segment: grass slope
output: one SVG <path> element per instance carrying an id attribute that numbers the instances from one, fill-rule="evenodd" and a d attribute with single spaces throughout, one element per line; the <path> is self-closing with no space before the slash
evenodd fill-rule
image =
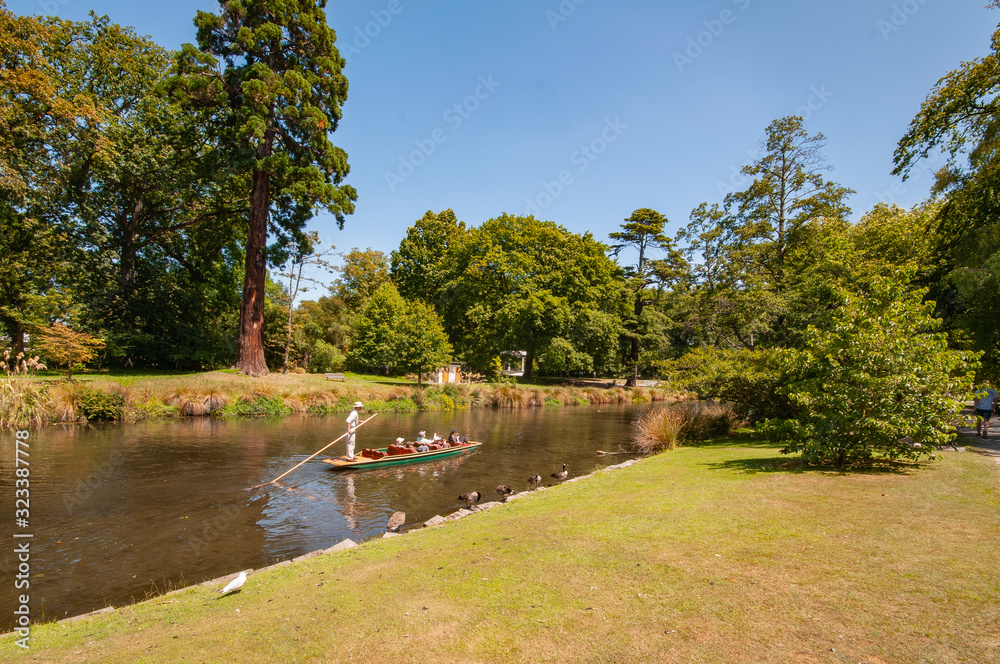
<path id="1" fill-rule="evenodd" d="M 217 600 L 208 588 L 196 588 L 80 622 L 34 626 L 28 661 L 71 662 L 749 662 L 978 663 L 1000 661 L 1000 512 L 998 464 L 975 453 L 946 452 L 943 460 L 922 468 L 859 474 L 798 470 L 771 447 L 746 440 L 679 450 L 579 482 L 568 483 L 436 529 L 426 529 L 251 576 L 240 594 Z M 0 643 L 0 657 L 10 662 L 18 651 L 9 637 Z"/>

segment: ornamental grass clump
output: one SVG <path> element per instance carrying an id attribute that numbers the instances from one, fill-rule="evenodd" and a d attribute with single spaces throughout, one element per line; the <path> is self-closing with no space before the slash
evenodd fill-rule
<path id="1" fill-rule="evenodd" d="M 678 404 L 649 411 L 639 421 L 636 426 L 635 443 L 640 451 L 646 453 L 675 449 L 678 445 L 694 443 L 712 438 L 728 437 L 733 430 L 746 425 L 745 421 L 739 416 L 730 404 L 696 402 Z"/>
<path id="2" fill-rule="evenodd" d="M 48 418 L 49 405 L 45 386 L 36 384 L 30 379 L 37 370 L 43 370 L 47 367 L 40 362 L 38 357 L 25 356 L 23 352 L 12 358 L 9 351 L 5 350 L 0 361 L 0 370 L 5 375 L 0 380 L 0 427 L 16 427 L 41 426 Z"/>
<path id="3" fill-rule="evenodd" d="M 651 410 L 642 416 L 637 423 L 634 438 L 637 450 L 646 454 L 674 449 L 680 445 L 686 417 L 682 410 L 671 408 L 661 408 L 659 409 Z"/>
<path id="4" fill-rule="evenodd" d="M 49 392 L 50 404 L 50 415 L 53 422 L 66 423 L 82 421 L 81 399 L 87 391 L 87 387 L 80 383 L 62 383 L 52 387 Z"/>
<path id="5" fill-rule="evenodd" d="M 201 416 L 208 414 L 209 410 L 205 402 L 205 398 L 185 390 L 179 390 L 167 396 L 164 401 L 167 405 L 176 408 L 179 414 L 186 417 Z"/>
<path id="6" fill-rule="evenodd" d="M 520 408 L 525 405 L 526 397 L 523 391 L 516 387 L 506 384 L 499 384 L 494 386 L 493 390 L 487 397 L 486 402 L 488 406 L 495 408 Z"/>

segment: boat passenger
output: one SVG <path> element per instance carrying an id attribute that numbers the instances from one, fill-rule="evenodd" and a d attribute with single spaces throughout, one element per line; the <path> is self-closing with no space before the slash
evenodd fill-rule
<path id="1" fill-rule="evenodd" d="M 426 431 L 420 431 L 418 436 L 416 440 L 417 443 L 428 443 L 432 442 L 430 439 L 426 438 Z"/>
<path id="2" fill-rule="evenodd" d="M 447 440 L 451 444 L 456 444 L 460 442 L 459 435 L 454 428 L 452 429 L 449 436 Z"/>
<path id="3" fill-rule="evenodd" d="M 416 452 L 427 452 L 431 450 L 427 443 L 423 442 L 419 442 L 415 448 Z"/>

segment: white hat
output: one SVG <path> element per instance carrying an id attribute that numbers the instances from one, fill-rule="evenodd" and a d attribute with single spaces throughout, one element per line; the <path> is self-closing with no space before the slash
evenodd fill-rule
<path id="1" fill-rule="evenodd" d="M 361 408 L 363 407 L 363 403 L 359 401 L 356 401 L 354 404 L 354 408 Z"/>
<path id="2" fill-rule="evenodd" d="M 403 437 L 398 437 L 396 440 L 397 445 L 399 443 L 405 442 Z"/>
<path id="3" fill-rule="evenodd" d="M 426 433 L 426 431 L 419 431 L 419 435 L 424 436 Z"/>

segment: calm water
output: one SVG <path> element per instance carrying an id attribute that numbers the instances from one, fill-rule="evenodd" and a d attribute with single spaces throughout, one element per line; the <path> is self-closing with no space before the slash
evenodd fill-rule
<path id="1" fill-rule="evenodd" d="M 141 599 L 152 592 L 181 587 L 248 568 L 257 568 L 351 539 L 357 542 L 381 535 L 392 511 L 406 511 L 407 527 L 415 527 L 437 514 L 447 514 L 463 506 L 455 498 L 461 493 L 479 490 L 491 501 L 498 483 L 525 490 L 528 477 L 537 472 L 551 485 L 550 474 L 568 462 L 571 478 L 623 460 L 622 456 L 596 457 L 596 450 L 614 451 L 629 437 L 637 410 L 629 406 L 596 408 L 575 407 L 516 411 L 467 411 L 455 414 L 380 415 L 358 431 L 358 447 L 383 447 L 400 435 L 412 440 L 420 429 L 445 435 L 453 428 L 484 444 L 477 452 L 439 461 L 368 471 L 334 472 L 317 459 L 345 453 L 343 441 L 286 477 L 281 484 L 247 492 L 248 487 L 273 479 L 343 433 L 343 417 L 307 417 L 276 420 L 215 420 L 203 418 L 132 425 L 52 427 L 32 432 L 30 440 L 30 522 L 31 544 L 31 619 L 57 619 Z M 15 508 L 13 431 L 1 431 L 3 455 L 0 464 L 0 505 L 11 533 Z M 0 583 L 0 624 L 10 627 L 15 595 L 14 580 L 18 562 L 11 544 L 4 547 Z"/>

